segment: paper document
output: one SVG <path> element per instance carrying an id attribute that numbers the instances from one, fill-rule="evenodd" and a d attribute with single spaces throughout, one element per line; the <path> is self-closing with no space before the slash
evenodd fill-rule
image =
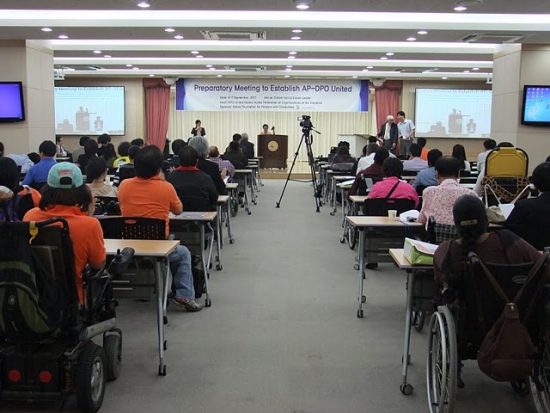
<path id="1" fill-rule="evenodd" d="M 417 210 L 410 210 L 404 212 L 399 215 L 399 220 L 402 222 L 406 223 L 411 222 L 411 220 L 417 221 L 416 220 L 418 219 L 419 215 L 419 211 Z"/>
<path id="2" fill-rule="evenodd" d="M 182 214 L 178 216 L 180 216 L 184 218 L 201 218 L 205 216 L 206 215 L 205 213 L 197 212 L 185 212 Z"/>
<path id="3" fill-rule="evenodd" d="M 515 204 L 499 204 L 500 209 L 505 219 L 509 219 L 508 218 L 513 209 Z"/>

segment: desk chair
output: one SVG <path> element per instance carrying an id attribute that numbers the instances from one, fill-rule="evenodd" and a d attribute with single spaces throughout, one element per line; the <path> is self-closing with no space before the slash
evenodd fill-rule
<path id="1" fill-rule="evenodd" d="M 460 238 L 457 230 L 455 225 L 443 224 L 437 223 L 434 217 L 430 216 L 428 220 L 427 233 L 427 242 L 434 244 L 441 244 L 442 242 L 454 240 Z"/>
<path id="2" fill-rule="evenodd" d="M 116 216 L 121 214 L 120 206 L 117 197 L 107 197 L 99 196 L 95 198 L 96 201 L 95 206 L 94 215 L 111 215 Z"/>

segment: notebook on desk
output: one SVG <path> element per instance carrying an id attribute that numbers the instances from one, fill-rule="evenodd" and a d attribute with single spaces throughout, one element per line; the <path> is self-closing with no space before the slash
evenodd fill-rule
<path id="1" fill-rule="evenodd" d="M 185 218 L 201 218 L 205 216 L 207 214 L 200 212 L 185 212 L 181 214 L 178 216 Z"/>

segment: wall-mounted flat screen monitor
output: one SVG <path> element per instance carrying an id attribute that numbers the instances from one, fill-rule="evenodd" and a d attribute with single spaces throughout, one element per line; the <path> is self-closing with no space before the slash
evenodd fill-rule
<path id="1" fill-rule="evenodd" d="M 8 82 L 0 81 L 0 122 L 4 123 L 13 122 L 20 122 L 25 120 L 25 114 L 23 96 L 23 89 L 22 82 Z"/>
<path id="2" fill-rule="evenodd" d="M 472 138 L 490 138 L 491 123 L 492 90 L 444 89 L 416 89 L 415 124 L 416 128 L 415 137 Z"/>
<path id="3" fill-rule="evenodd" d="M 63 135 L 100 135 L 104 133 L 111 135 L 125 135 L 125 88 L 121 86 L 60 86 L 55 88 L 55 112 L 56 134 Z"/>
<path id="4" fill-rule="evenodd" d="M 526 85 L 524 88 L 521 124 L 535 126 L 550 126 L 550 85 Z"/>

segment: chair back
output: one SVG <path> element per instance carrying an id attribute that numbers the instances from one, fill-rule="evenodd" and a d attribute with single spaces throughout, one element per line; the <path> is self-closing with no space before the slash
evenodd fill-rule
<path id="1" fill-rule="evenodd" d="M 528 176 L 528 156 L 526 152 L 519 148 L 511 147 L 494 148 L 488 155 L 486 159 L 485 170 L 485 176 L 502 177 L 511 177 Z"/>
<path id="2" fill-rule="evenodd" d="M 449 241 L 456 239 L 460 237 L 457 230 L 455 225 L 437 223 L 434 217 L 430 216 L 428 220 L 427 233 L 428 238 L 427 239 L 428 242 L 434 244 L 441 244 L 442 242 Z"/>
<path id="3" fill-rule="evenodd" d="M 358 191 L 357 190 L 358 195 L 367 195 L 370 191 L 376 182 L 380 181 L 382 179 L 376 179 L 368 177 L 361 175 L 361 181 L 359 182 Z"/>
<path id="4" fill-rule="evenodd" d="M 96 200 L 94 215 L 121 215 L 120 205 L 117 197 L 107 197 L 99 196 L 95 198 Z"/>
<path id="5" fill-rule="evenodd" d="M 409 176 L 417 176 L 419 171 L 404 170 L 402 174 L 402 176 L 408 177 Z"/>
<path id="6" fill-rule="evenodd" d="M 212 211 L 217 209 L 210 204 L 210 200 L 204 197 L 192 196 L 181 196 L 180 199 L 186 212 L 201 212 Z"/>
<path id="7" fill-rule="evenodd" d="M 138 239 L 161 240 L 166 240 L 166 224 L 164 220 L 159 219 L 136 217 L 115 217 L 111 218 L 105 218 L 99 220 L 102 227 L 105 239 Z"/>
<path id="8" fill-rule="evenodd" d="M 353 163 L 345 162 L 342 162 L 338 163 L 332 164 L 331 168 L 333 171 L 344 172 L 350 172 L 352 169 L 354 165 Z"/>
<path id="9" fill-rule="evenodd" d="M 136 176 L 135 173 L 135 169 L 132 164 L 125 164 L 128 165 L 132 165 L 132 167 L 128 166 L 122 167 L 119 168 L 119 182 L 121 182 L 126 179 L 133 178 Z"/>
<path id="10" fill-rule="evenodd" d="M 363 205 L 363 215 L 370 216 L 388 216 L 388 210 L 397 210 L 398 215 L 404 212 L 415 208 L 415 201 L 407 199 L 387 198 L 382 198 L 378 199 L 366 199 Z"/>

